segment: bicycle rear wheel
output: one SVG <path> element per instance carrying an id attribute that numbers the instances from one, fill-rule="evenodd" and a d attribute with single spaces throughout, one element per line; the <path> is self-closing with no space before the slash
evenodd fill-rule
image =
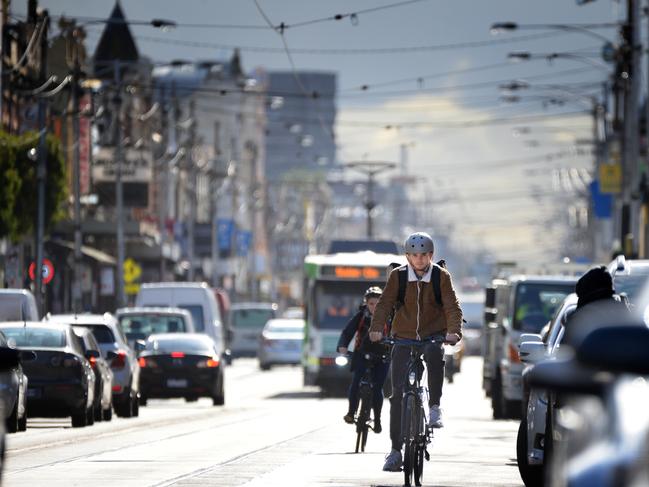
<path id="1" fill-rule="evenodd" d="M 404 455 L 403 467 L 404 479 L 404 486 L 409 487 L 412 485 L 414 475 L 415 467 L 416 446 L 414 441 L 407 440 L 405 444 Z"/>

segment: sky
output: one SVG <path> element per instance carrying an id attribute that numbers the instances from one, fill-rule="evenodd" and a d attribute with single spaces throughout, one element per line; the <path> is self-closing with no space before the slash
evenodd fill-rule
<path id="1" fill-rule="evenodd" d="M 575 153 L 574 140 L 592 138 L 589 97 L 600 93 L 608 72 L 598 55 L 604 42 L 586 34 L 536 27 L 546 24 L 616 23 L 625 14 L 622 3 L 598 0 L 579 7 L 574 0 L 425 0 L 407 3 L 399 0 L 256 0 L 271 24 L 287 23 L 283 38 L 275 30 L 240 27 L 268 25 L 253 0 L 120 0 L 128 20 L 171 19 L 179 26 L 166 32 L 147 26 L 131 27 L 141 53 L 160 63 L 178 59 L 228 59 L 234 46 L 241 48 L 244 69 L 288 70 L 292 67 L 284 48 L 285 41 L 296 69 L 337 72 L 338 78 L 338 113 L 336 131 L 339 163 L 362 159 L 398 161 L 402 144 L 408 148 L 409 171 L 420 181 L 410 189 L 415 197 L 428 202 L 434 224 L 431 232 L 450 232 L 457 249 L 486 249 L 501 259 L 524 261 L 544 261 L 558 256 L 563 221 L 588 183 L 593 170 L 592 155 Z M 40 0 L 53 16 L 107 18 L 113 8 L 114 0 Z M 507 62 L 507 53 L 524 50 L 539 54 L 574 52 L 577 59 L 557 59 L 550 64 L 544 59 L 515 63 Z M 513 93 L 521 97 L 517 103 L 504 103 L 498 86 L 508 81 L 526 79 L 532 88 Z M 490 33 L 492 23 L 512 20 L 527 28 L 497 35 Z M 357 12 L 354 23 L 350 18 L 291 26 L 301 22 Z M 88 25 L 91 53 L 103 28 L 102 24 Z M 614 42 L 618 38 L 615 28 L 593 30 Z M 26 1 L 12 0 L 12 13 L 24 14 Z M 186 24 L 220 24 L 239 28 L 190 27 Z M 564 100 L 564 106 L 544 106 L 552 97 Z M 362 10 L 398 3 L 404 5 L 368 12 Z M 514 127 L 529 127 L 528 132 L 515 137 Z M 338 50 L 332 54 L 299 51 L 321 49 Z"/>

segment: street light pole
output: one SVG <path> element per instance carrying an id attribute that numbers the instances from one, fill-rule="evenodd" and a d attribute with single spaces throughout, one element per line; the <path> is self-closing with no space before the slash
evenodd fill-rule
<path id="1" fill-rule="evenodd" d="M 367 185 L 367 197 L 365 205 L 367 212 L 367 238 L 371 240 L 374 236 L 373 228 L 372 211 L 376 206 L 376 204 L 373 199 L 373 189 L 376 175 L 389 170 L 393 169 L 397 166 L 396 163 L 375 161 L 359 161 L 346 164 L 346 166 L 366 174 L 368 178 Z"/>
<path id="2" fill-rule="evenodd" d="M 82 251 L 81 208 L 80 199 L 81 195 L 80 172 L 80 143 L 79 139 L 80 127 L 80 112 L 79 93 L 80 71 L 79 59 L 77 47 L 75 45 L 75 58 L 73 70 L 72 90 L 73 104 L 73 131 L 75 138 L 73 166 L 74 214 L 74 268 L 72 286 L 72 297 L 73 305 L 72 307 L 75 312 L 80 312 L 82 308 L 82 294 L 81 289 L 82 267 Z"/>
<path id="3" fill-rule="evenodd" d="M 122 163 L 122 139 L 121 116 L 121 68 L 119 60 L 114 60 L 114 74 L 115 94 L 113 100 L 114 104 L 115 158 L 115 184 L 116 206 L 116 238 L 117 249 L 116 288 L 116 308 L 125 306 L 125 298 L 123 274 L 125 255 L 123 209 Z"/>

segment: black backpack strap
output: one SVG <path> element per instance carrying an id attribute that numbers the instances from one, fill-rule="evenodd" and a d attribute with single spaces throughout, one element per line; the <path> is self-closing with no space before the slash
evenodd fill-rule
<path id="1" fill-rule="evenodd" d="M 441 271 L 439 266 L 433 263 L 432 268 L 432 273 L 431 278 L 435 300 L 439 306 L 443 306 L 441 294 Z"/>
<path id="2" fill-rule="evenodd" d="M 406 288 L 408 280 L 408 271 L 407 266 L 403 266 L 397 269 L 398 275 L 398 281 L 399 285 L 398 290 L 397 301 L 395 306 L 397 309 L 404 305 L 405 299 Z"/>

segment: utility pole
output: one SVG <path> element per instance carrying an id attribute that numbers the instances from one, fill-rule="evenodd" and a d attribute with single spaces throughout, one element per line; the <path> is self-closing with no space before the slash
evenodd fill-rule
<path id="1" fill-rule="evenodd" d="M 81 206 L 80 199 L 81 195 L 80 166 L 80 143 L 79 139 L 80 131 L 80 105 L 79 101 L 80 79 L 81 70 L 80 68 L 78 46 L 71 46 L 74 50 L 74 63 L 72 77 L 73 130 L 75 143 L 74 148 L 73 170 L 74 200 L 74 268 L 72 286 L 72 292 L 73 310 L 79 313 L 82 309 L 82 294 L 81 290 L 82 268 L 82 253 Z M 70 37 L 68 41 L 73 41 Z"/>
<path id="2" fill-rule="evenodd" d="M 197 198 L 197 182 L 196 165 L 194 159 L 194 149 L 196 141 L 195 101 L 192 98 L 189 103 L 189 110 L 190 124 L 188 146 L 188 155 L 187 160 L 189 165 L 188 172 L 189 182 L 187 190 L 189 206 L 188 233 L 188 258 L 189 262 L 188 279 L 192 283 L 195 278 L 195 226 Z"/>
<path id="3" fill-rule="evenodd" d="M 44 294 L 42 274 L 44 247 L 45 207 L 47 167 L 47 145 L 46 141 L 47 129 L 47 99 L 41 96 L 38 102 L 38 116 L 39 138 L 37 156 L 38 163 L 36 172 L 37 180 L 37 195 L 38 200 L 37 213 L 36 243 L 35 282 L 35 296 L 39 313 L 44 315 Z M 47 42 L 49 22 L 48 12 L 44 11 L 40 19 L 43 24 L 42 38 L 40 49 L 40 67 L 39 84 L 44 84 L 46 80 L 47 58 Z"/>
<path id="4" fill-rule="evenodd" d="M 116 209 L 116 222 L 117 230 L 116 234 L 117 246 L 116 293 L 116 307 L 119 308 L 125 306 L 124 277 L 125 244 L 124 237 L 123 198 L 122 175 L 122 142 L 121 109 L 122 102 L 121 93 L 121 68 L 119 60 L 114 60 L 114 78 L 115 92 L 113 100 L 114 104 L 114 111 L 115 151 L 114 153 L 116 170 L 115 173 Z"/>
<path id="5" fill-rule="evenodd" d="M 367 191 L 365 207 L 367 211 L 367 239 L 374 239 L 372 210 L 376 207 L 376 203 L 373 197 L 373 191 L 375 179 L 376 176 L 381 173 L 395 168 L 397 164 L 389 162 L 371 161 L 359 161 L 346 164 L 347 167 L 354 169 L 367 175 Z"/>
<path id="6" fill-rule="evenodd" d="M 625 254 L 629 256 L 636 252 L 634 238 L 638 233 L 638 206 L 637 201 L 632 201 L 633 194 L 638 189 L 639 137 L 639 117 L 638 102 L 640 94 L 641 63 L 640 36 L 640 0 L 627 0 L 627 23 L 624 34 L 627 52 L 625 56 L 627 77 L 625 85 L 623 171 L 623 184 L 621 224 L 621 241 Z"/>
<path id="7" fill-rule="evenodd" d="M 168 135 L 168 109 L 166 97 L 166 93 L 164 85 L 161 90 L 161 110 L 162 132 L 165 137 L 164 139 L 167 145 L 162 156 L 162 164 L 160 172 L 158 191 L 159 219 L 158 223 L 160 236 L 160 283 L 165 280 L 166 269 L 165 258 L 163 249 L 166 239 L 166 227 L 167 209 L 169 181 L 168 173 L 170 161 L 168 159 L 169 154 Z"/>

